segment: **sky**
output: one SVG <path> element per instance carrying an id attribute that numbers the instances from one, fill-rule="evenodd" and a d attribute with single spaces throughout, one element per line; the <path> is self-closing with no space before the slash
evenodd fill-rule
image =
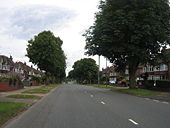
<path id="1" fill-rule="evenodd" d="M 31 64 L 26 56 L 26 51 L 27 45 L 29 40 L 39 33 L 45 30 L 49 30 L 53 32 L 56 37 L 60 37 L 63 41 L 63 45 L 62 47 L 66 55 L 67 59 L 67 70 L 66 68 L 67 74 L 71 70 L 73 65 L 75 61 L 79 60 L 82 58 L 89 57 L 84 55 L 85 49 L 84 50 L 85 44 L 85 39 L 82 35 L 89 27 L 93 25 L 94 21 L 94 15 L 98 10 L 99 0 L 0 0 L 0 42 L 0 55 L 13 56 L 14 61 L 18 61 L 27 62 L 28 65 L 32 65 Z M 101 61 L 101 69 L 106 67 L 106 61 L 102 56 Z M 91 58 L 95 59 L 98 65 L 98 56 Z M 109 62 L 108 65 L 112 65 Z"/>

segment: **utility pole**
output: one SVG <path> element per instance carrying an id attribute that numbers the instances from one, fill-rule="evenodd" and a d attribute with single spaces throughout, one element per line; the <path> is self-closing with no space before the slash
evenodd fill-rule
<path id="1" fill-rule="evenodd" d="M 106 88 L 107 86 L 108 82 L 108 78 L 107 65 L 107 57 L 106 60 Z"/>
<path id="2" fill-rule="evenodd" d="M 98 60 L 98 65 L 99 63 L 98 70 L 98 86 L 100 83 L 100 55 L 97 57 L 99 57 Z"/>
<path id="3" fill-rule="evenodd" d="M 107 67 L 107 57 L 106 59 L 106 69 Z"/>

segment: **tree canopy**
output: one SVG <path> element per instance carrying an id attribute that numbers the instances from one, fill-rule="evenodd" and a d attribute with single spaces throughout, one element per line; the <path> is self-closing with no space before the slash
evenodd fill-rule
<path id="1" fill-rule="evenodd" d="M 75 62 L 73 66 L 73 71 L 72 69 L 69 73 L 69 78 L 71 78 L 75 79 L 80 83 L 86 82 L 87 83 L 91 83 L 96 81 L 97 79 L 98 66 L 96 64 L 95 60 L 94 60 L 90 58 L 85 58 L 80 60 L 79 60 Z"/>
<path id="2" fill-rule="evenodd" d="M 39 67 L 40 69 L 45 71 L 46 73 L 56 77 L 60 79 L 63 79 L 65 76 L 66 61 L 65 63 L 66 58 L 61 46 L 62 46 L 63 42 L 59 37 L 55 37 L 53 33 L 49 31 L 44 31 L 40 33 L 32 39 L 28 41 L 27 54 L 26 56 L 28 56 L 31 62 Z"/>
<path id="3" fill-rule="evenodd" d="M 168 0 L 106 0 L 100 2 L 99 9 L 100 11 L 96 13 L 95 17 L 95 21 L 94 25 L 89 28 L 84 35 L 86 39 L 86 54 L 91 55 L 102 55 L 108 58 L 112 62 L 120 69 L 125 69 L 125 67 L 129 67 L 130 84 L 131 88 L 135 88 L 135 81 L 136 77 L 135 74 L 139 65 L 140 64 L 153 63 L 161 53 L 161 50 L 166 48 L 169 43 L 170 33 L 170 9 Z"/>

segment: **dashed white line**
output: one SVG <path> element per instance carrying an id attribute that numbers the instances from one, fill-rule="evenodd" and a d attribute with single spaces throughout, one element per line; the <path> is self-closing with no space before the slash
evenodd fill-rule
<path id="1" fill-rule="evenodd" d="M 161 102 L 165 104 L 170 104 L 167 102 Z"/>
<path id="2" fill-rule="evenodd" d="M 151 100 L 148 98 L 143 98 L 146 100 Z"/>
<path id="3" fill-rule="evenodd" d="M 140 125 L 138 123 L 131 119 L 129 119 L 129 121 L 136 125 Z"/>
<path id="4" fill-rule="evenodd" d="M 89 95 L 93 98 L 95 96 L 91 95 Z"/>
<path id="5" fill-rule="evenodd" d="M 102 104 L 107 104 L 105 102 L 101 101 Z"/>
<path id="6" fill-rule="evenodd" d="M 158 100 L 152 100 L 158 103 L 159 102 L 161 101 Z"/>

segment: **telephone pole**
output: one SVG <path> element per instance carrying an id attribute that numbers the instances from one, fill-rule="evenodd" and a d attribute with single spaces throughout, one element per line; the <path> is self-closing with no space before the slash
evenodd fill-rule
<path id="1" fill-rule="evenodd" d="M 100 83 L 100 54 L 98 57 L 98 65 L 99 63 L 98 70 L 98 86 Z"/>

